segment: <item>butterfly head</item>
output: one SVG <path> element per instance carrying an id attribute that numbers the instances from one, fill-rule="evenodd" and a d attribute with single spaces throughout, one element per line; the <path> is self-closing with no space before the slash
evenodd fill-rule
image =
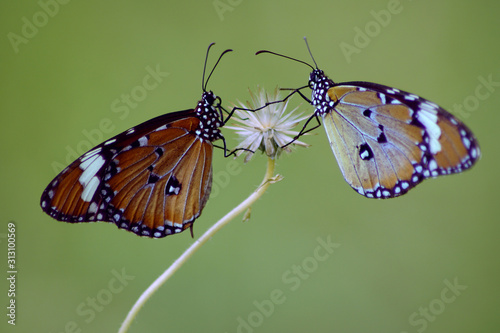
<path id="1" fill-rule="evenodd" d="M 218 98 L 212 91 L 204 91 L 202 95 L 201 103 L 205 105 L 204 106 L 208 107 L 213 106 Z"/>

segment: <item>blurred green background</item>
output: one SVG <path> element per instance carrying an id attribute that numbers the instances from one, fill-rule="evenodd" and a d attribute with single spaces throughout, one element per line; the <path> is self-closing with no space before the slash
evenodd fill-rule
<path id="1" fill-rule="evenodd" d="M 201 76 L 206 48 L 210 42 L 216 42 L 209 64 L 227 47 L 236 50 L 224 58 L 208 85 L 226 104 L 248 99 L 248 88 L 297 87 L 308 83 L 308 67 L 270 55 L 254 56 L 257 50 L 268 49 L 310 62 L 302 37 L 307 36 L 317 63 L 335 81 L 364 80 L 397 87 L 421 95 L 453 112 L 475 132 L 482 149 L 482 158 L 472 171 L 427 181 L 403 197 L 385 201 L 369 200 L 355 193 L 343 180 L 322 128 L 304 139 L 313 146 L 307 149 L 300 148 L 279 160 L 276 171 L 286 178 L 274 186 L 253 206 L 251 220 L 241 224 L 240 217 L 221 231 L 164 285 L 140 312 L 130 332 L 447 332 L 497 332 L 500 324 L 498 187 L 500 103 L 499 24 L 500 4 L 496 1 L 259 1 L 230 0 L 202 1 L 40 1 L 0 2 L 1 74 L 0 104 L 2 110 L 1 212 L 2 270 L 6 272 L 7 222 L 14 221 L 17 227 L 17 322 L 13 328 L 3 313 L 0 331 L 35 332 L 115 332 L 140 293 L 176 259 L 193 241 L 188 232 L 158 240 L 141 238 L 105 223 L 71 225 L 54 221 L 39 208 L 39 195 L 60 169 L 90 146 L 157 115 L 194 107 L 201 95 Z M 245 166 L 240 157 L 235 175 L 228 175 L 228 162 L 218 150 L 214 160 L 214 192 L 193 230 L 197 237 L 256 188 L 264 174 L 266 158 L 258 154 Z M 124 108 L 123 95 L 139 92 L 149 68 L 165 73 L 156 87 Z M 0 292 L 3 307 L 8 304 L 6 279 L 2 280 Z M 291 102 L 306 113 L 314 110 L 298 97 Z M 230 146 L 236 145 L 234 132 L 223 130 Z M 327 253 L 321 242 L 335 243 Z M 493 85 L 479 87 L 489 77 Z M 368 29 L 368 39 L 359 36 Z M 115 276 L 126 274 L 123 282 Z"/>

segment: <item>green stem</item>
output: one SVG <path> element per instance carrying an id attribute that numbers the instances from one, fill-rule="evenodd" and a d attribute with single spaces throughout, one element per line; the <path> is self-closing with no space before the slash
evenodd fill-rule
<path id="1" fill-rule="evenodd" d="M 129 329 L 132 322 L 140 310 L 151 296 L 186 262 L 205 242 L 211 238 L 222 228 L 238 215 L 246 210 L 263 195 L 271 183 L 277 181 L 272 178 L 275 167 L 275 159 L 268 158 L 266 174 L 260 186 L 246 199 L 217 222 L 210 228 L 198 239 L 160 276 L 146 289 L 133 306 L 119 329 L 118 333 L 125 333 Z"/>

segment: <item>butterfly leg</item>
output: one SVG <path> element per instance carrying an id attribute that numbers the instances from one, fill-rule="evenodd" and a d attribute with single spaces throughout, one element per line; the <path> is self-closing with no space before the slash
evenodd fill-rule
<path id="1" fill-rule="evenodd" d="M 236 157 L 235 153 L 240 150 L 242 150 L 250 152 L 255 153 L 255 152 L 249 149 L 245 148 L 238 148 L 231 151 L 228 149 L 227 148 L 225 138 L 222 137 L 221 139 L 223 140 L 223 147 L 218 145 L 213 144 L 214 147 L 221 149 L 224 151 L 224 157 L 226 157 L 226 158 L 232 155 L 235 155 Z"/>
<path id="2" fill-rule="evenodd" d="M 291 90 L 293 91 L 284 98 L 280 100 L 265 103 L 264 105 L 255 109 L 249 109 L 237 107 L 235 107 L 230 111 L 232 112 L 227 112 L 221 105 L 220 107 L 229 114 L 228 115 L 224 121 L 224 126 L 227 122 L 232 116 L 236 110 L 240 110 L 244 111 L 255 112 L 265 108 L 270 105 L 274 104 L 283 103 L 296 93 L 299 93 L 301 96 L 303 98 L 310 103 L 311 103 L 309 99 L 303 95 L 301 91 L 299 90 L 309 87 L 308 85 L 306 86 L 301 87 Z"/>
<path id="3" fill-rule="evenodd" d="M 193 225 L 195 224 L 191 223 L 189 227 L 190 229 L 191 237 L 194 238 L 194 236 Z"/>
<path id="4" fill-rule="evenodd" d="M 280 88 L 280 90 L 291 90 L 293 91 L 292 94 L 294 93 L 298 93 L 302 98 L 310 104 L 312 104 L 311 100 L 306 97 L 300 90 L 301 89 L 308 87 L 306 86 L 299 88 Z"/>
<path id="5" fill-rule="evenodd" d="M 319 119 L 318 115 L 315 114 L 309 118 L 304 125 L 300 132 L 294 137 L 292 141 L 289 142 L 285 145 L 280 148 L 284 148 L 291 144 L 295 141 L 301 136 L 321 126 L 321 123 Z M 317 125 L 316 125 L 313 127 L 306 130 L 306 128 L 312 119 L 314 119 L 317 121 Z"/>

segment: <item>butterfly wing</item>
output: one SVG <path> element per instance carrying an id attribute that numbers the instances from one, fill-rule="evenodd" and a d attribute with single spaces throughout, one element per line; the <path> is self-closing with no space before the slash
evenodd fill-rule
<path id="1" fill-rule="evenodd" d="M 157 117 L 130 129 L 97 146 L 80 157 L 58 175 L 43 192 L 41 199 L 42 210 L 59 221 L 77 222 L 107 221 L 142 236 L 161 237 L 180 232 L 188 228 L 200 214 L 210 194 L 212 177 L 212 160 L 213 146 L 210 140 L 202 140 L 196 133 L 200 121 L 193 110 L 185 110 Z"/>
<path id="2" fill-rule="evenodd" d="M 420 97 L 394 88 L 367 82 L 347 82 L 332 86 L 327 93 L 332 102 L 333 108 L 328 112 L 322 114 L 324 126 L 332 149 L 345 179 L 357 192 L 371 198 L 389 198 L 401 195 L 427 178 L 460 172 L 471 167 L 480 156 L 479 146 L 471 131 L 455 117 L 435 104 Z"/>

